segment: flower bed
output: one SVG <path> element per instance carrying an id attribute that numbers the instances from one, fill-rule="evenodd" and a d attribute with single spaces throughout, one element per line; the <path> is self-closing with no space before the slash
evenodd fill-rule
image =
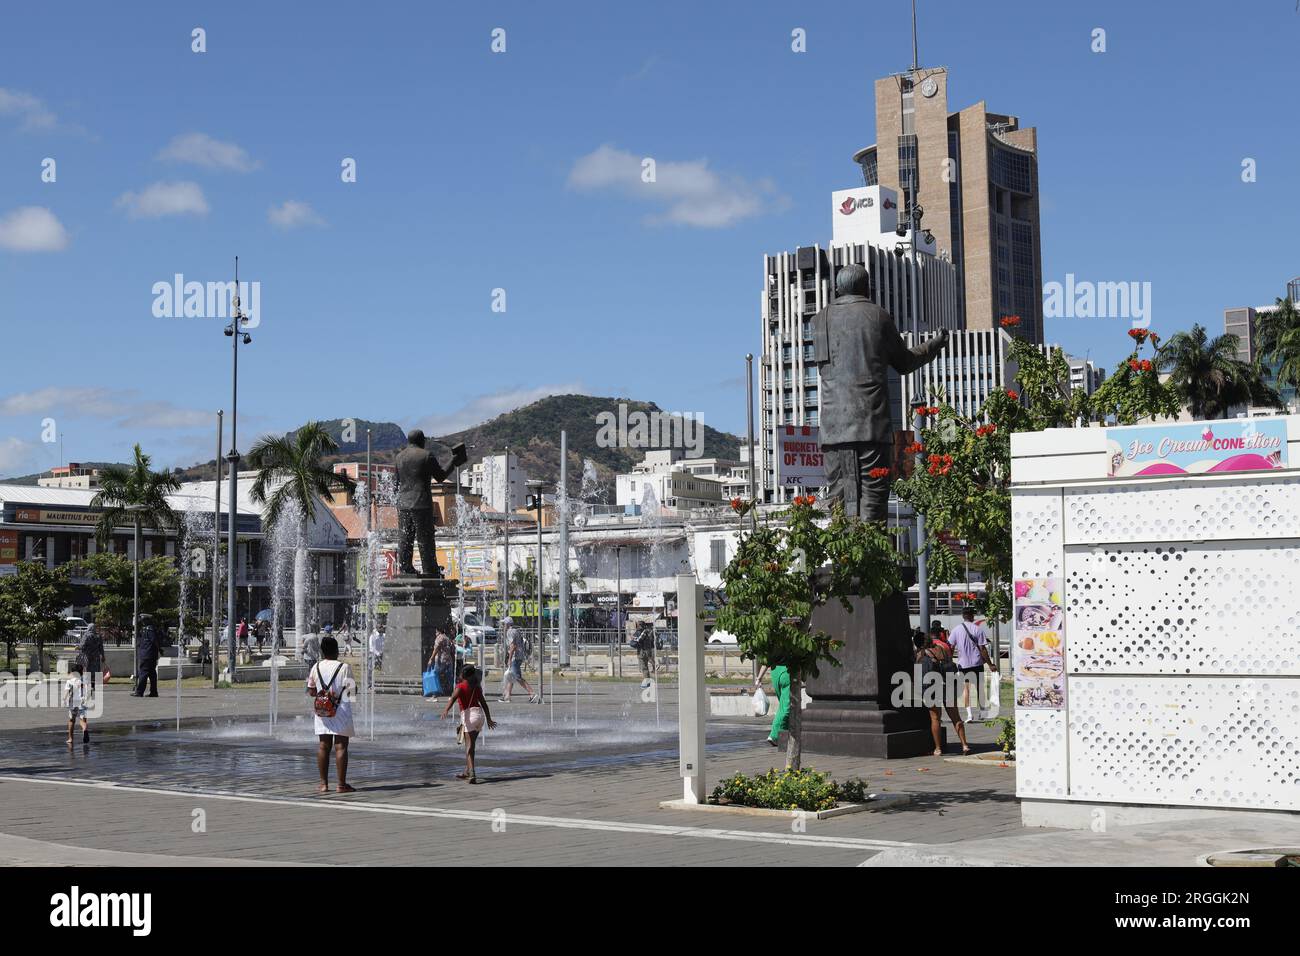
<path id="1" fill-rule="evenodd" d="M 723 780 L 715 787 L 709 802 L 716 804 L 783 810 L 826 811 L 842 803 L 861 803 L 867 800 L 867 782 L 859 778 L 850 778 L 838 785 L 828 774 L 809 769 L 784 771 L 770 769 L 764 774 L 753 776 L 738 774 Z"/>

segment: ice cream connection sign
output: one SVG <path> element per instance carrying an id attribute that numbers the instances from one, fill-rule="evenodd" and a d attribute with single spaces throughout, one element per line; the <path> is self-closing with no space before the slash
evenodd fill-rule
<path id="1" fill-rule="evenodd" d="M 1269 470 L 1287 468 L 1287 424 L 1285 419 L 1235 419 L 1222 421 L 1116 428 L 1107 429 L 1108 477 L 1159 476 Z"/>

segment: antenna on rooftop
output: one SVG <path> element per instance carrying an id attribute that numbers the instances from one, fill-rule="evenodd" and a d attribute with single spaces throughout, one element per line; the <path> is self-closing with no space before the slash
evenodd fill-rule
<path id="1" fill-rule="evenodd" d="M 919 68 L 919 61 L 917 37 L 916 16 L 916 0 L 912 0 L 912 35 L 913 57 L 912 70 L 914 74 Z"/>

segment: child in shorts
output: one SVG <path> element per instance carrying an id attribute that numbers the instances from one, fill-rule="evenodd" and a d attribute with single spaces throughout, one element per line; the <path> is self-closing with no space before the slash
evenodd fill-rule
<path id="1" fill-rule="evenodd" d="M 64 692 L 64 702 L 68 708 L 67 741 L 68 747 L 73 745 L 74 724 L 79 720 L 82 732 L 82 742 L 87 745 L 90 740 L 88 724 L 83 668 L 80 663 L 74 663 L 71 668 L 71 675 L 65 683 Z"/>

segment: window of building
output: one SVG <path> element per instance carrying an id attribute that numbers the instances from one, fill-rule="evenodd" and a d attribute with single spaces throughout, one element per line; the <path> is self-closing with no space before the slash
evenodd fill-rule
<path id="1" fill-rule="evenodd" d="M 710 569 L 712 572 L 719 573 L 725 569 L 727 563 L 726 554 L 726 540 L 712 540 L 710 543 Z"/>

